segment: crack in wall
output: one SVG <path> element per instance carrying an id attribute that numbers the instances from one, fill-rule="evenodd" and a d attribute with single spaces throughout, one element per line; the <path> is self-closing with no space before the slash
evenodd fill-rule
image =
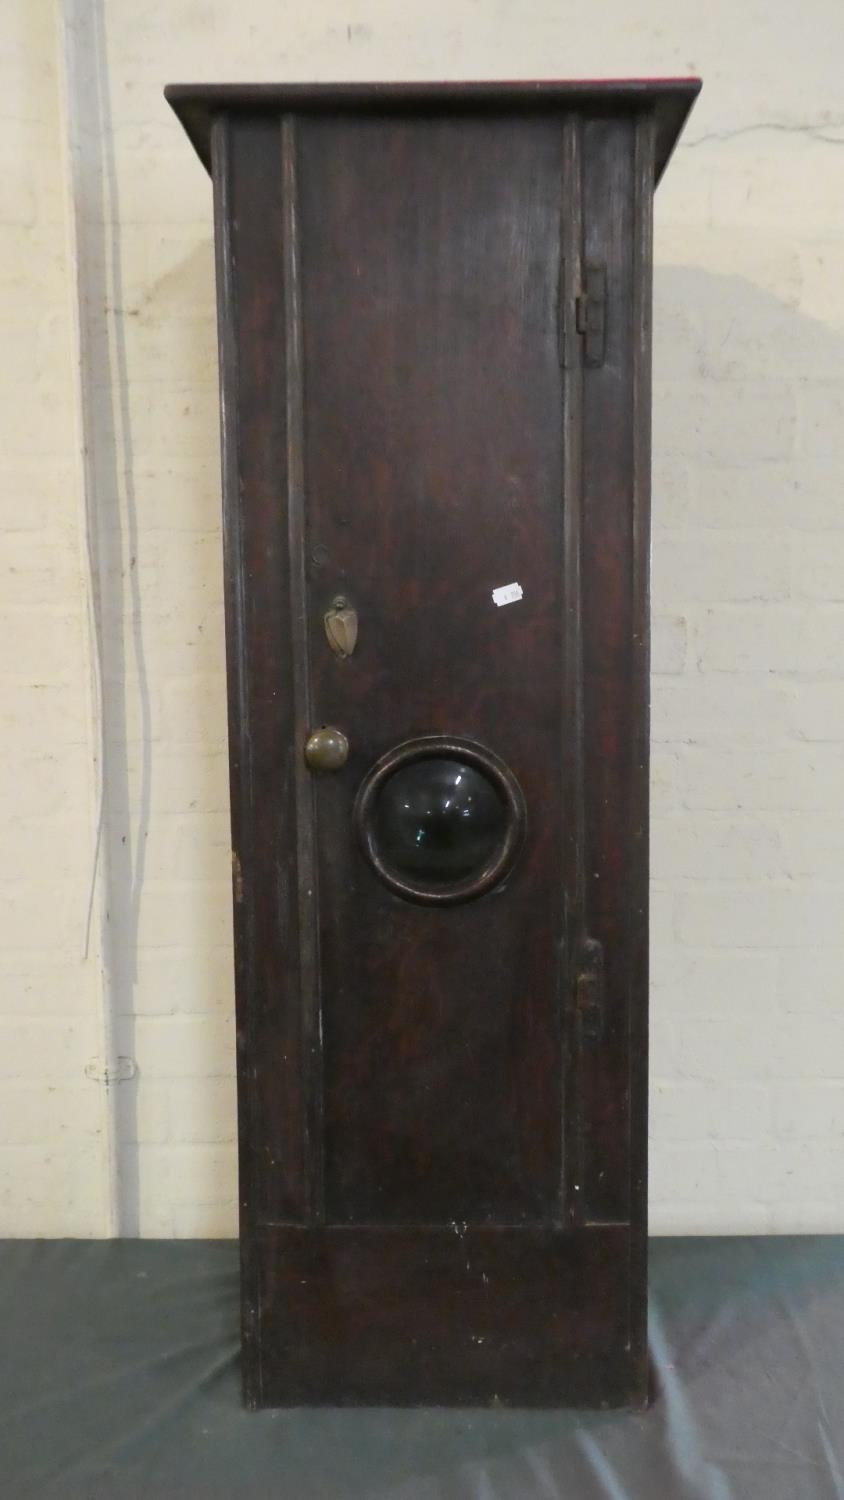
<path id="1" fill-rule="evenodd" d="M 820 124 L 791 124 L 783 122 L 758 122 L 753 124 L 720 131 L 712 131 L 691 139 L 680 139 L 679 149 L 689 150 L 713 142 L 727 142 L 754 133 L 773 132 L 806 136 L 825 144 L 844 145 L 844 123 L 828 122 L 824 125 Z M 842 131 L 840 135 L 828 134 L 829 128 Z"/>

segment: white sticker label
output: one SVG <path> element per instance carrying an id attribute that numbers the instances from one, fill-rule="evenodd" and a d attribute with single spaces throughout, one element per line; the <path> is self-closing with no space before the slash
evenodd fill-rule
<path id="1" fill-rule="evenodd" d="M 523 599 L 523 590 L 521 586 L 518 582 L 514 582 L 497 588 L 492 591 L 492 599 L 496 606 L 504 606 Z"/>

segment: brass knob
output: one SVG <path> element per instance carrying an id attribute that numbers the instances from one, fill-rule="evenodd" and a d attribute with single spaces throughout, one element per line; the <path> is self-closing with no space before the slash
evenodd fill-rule
<path id="1" fill-rule="evenodd" d="M 304 751 L 306 763 L 312 770 L 323 771 L 335 771 L 341 769 L 347 762 L 349 750 L 349 743 L 342 731 L 332 726 L 323 726 L 310 734 L 306 742 Z"/>

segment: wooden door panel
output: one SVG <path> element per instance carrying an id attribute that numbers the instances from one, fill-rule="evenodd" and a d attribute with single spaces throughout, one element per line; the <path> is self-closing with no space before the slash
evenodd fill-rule
<path id="1" fill-rule="evenodd" d="M 322 120 L 301 122 L 297 158 L 305 404 L 304 425 L 313 721 L 340 725 L 351 743 L 349 765 L 316 786 L 324 1086 L 325 1212 L 329 1222 L 408 1223 L 547 1221 L 559 1214 L 561 1151 L 559 942 L 561 936 L 560 763 L 562 391 L 557 334 L 560 225 L 564 202 L 560 117 Z M 454 732 L 480 742 L 502 757 L 523 787 L 529 824 L 524 849 L 507 881 L 479 901 L 443 909 L 414 905 L 386 889 L 363 860 L 352 829 L 352 800 L 362 776 L 384 751 L 413 735 Z M 336 595 L 347 597 L 359 614 L 358 642 L 351 659 L 334 657 L 323 636 L 322 617 Z M 497 608 L 492 590 L 518 581 L 523 599 Z"/>

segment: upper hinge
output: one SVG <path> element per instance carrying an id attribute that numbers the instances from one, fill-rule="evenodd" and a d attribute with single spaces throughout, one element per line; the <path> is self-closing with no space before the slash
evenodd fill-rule
<path id="1" fill-rule="evenodd" d="M 571 367 L 582 360 L 587 367 L 598 368 L 604 364 L 606 347 L 607 290 L 607 271 L 604 263 L 587 262 L 582 265 L 581 291 L 573 295 L 566 283 L 566 265 L 562 262 L 559 307 L 559 329 L 560 361 L 564 368 Z"/>
<path id="2" fill-rule="evenodd" d="M 583 267 L 583 289 L 576 299 L 576 330 L 583 338 L 583 358 L 586 366 L 592 368 L 602 367 L 605 359 L 606 338 L 607 273 L 605 264 L 586 262 Z"/>

